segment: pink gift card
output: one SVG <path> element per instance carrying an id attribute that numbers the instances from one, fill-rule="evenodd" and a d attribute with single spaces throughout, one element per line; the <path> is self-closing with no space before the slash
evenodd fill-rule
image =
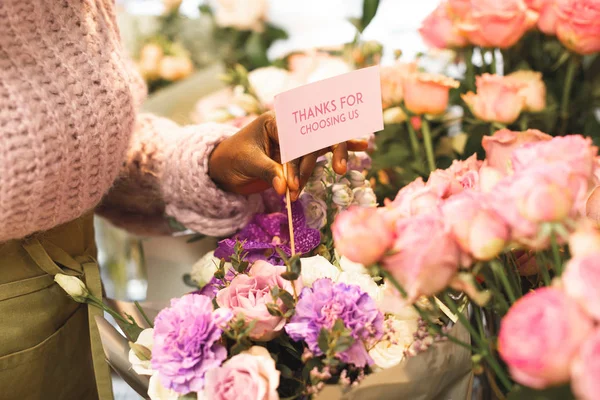
<path id="1" fill-rule="evenodd" d="M 312 152 L 352 139 L 360 138 L 383 129 L 383 121 L 379 67 L 375 66 L 358 70 L 332 78 L 306 85 L 280 94 L 275 97 L 275 109 L 281 153 L 281 162 L 285 163 Z"/>

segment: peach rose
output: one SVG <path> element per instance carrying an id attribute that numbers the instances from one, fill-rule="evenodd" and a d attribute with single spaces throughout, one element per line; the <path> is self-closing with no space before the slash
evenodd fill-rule
<path id="1" fill-rule="evenodd" d="M 304 53 L 294 54 L 288 58 L 288 66 L 291 73 L 300 82 L 310 83 L 343 74 L 351 71 L 350 66 L 344 60 L 339 57 L 335 57 L 323 52 Z"/>
<path id="2" fill-rule="evenodd" d="M 403 89 L 404 81 L 410 74 L 417 72 L 417 67 L 416 63 L 402 63 L 398 62 L 393 65 L 381 67 L 380 72 L 382 99 L 383 109 L 402 103 L 404 93 Z"/>
<path id="3" fill-rule="evenodd" d="M 532 143 L 540 141 L 548 141 L 553 137 L 538 130 L 532 129 L 522 132 L 511 131 L 507 129 L 497 130 L 492 136 L 485 136 L 482 141 L 483 148 L 486 152 L 486 161 L 487 165 L 505 173 L 512 172 L 511 158 L 514 150 L 528 143 Z"/>
<path id="4" fill-rule="evenodd" d="M 538 13 L 539 17 L 537 24 L 539 30 L 549 35 L 556 35 L 557 14 L 555 6 L 555 0 L 525 0 L 527 6 L 532 10 Z"/>
<path id="5" fill-rule="evenodd" d="M 557 36 L 562 43 L 568 48 L 577 53 L 585 55 L 595 53 L 600 51 L 600 3 L 596 0 L 556 0 L 557 21 L 556 30 Z"/>
<path id="6" fill-rule="evenodd" d="M 423 179 L 419 177 L 414 181 L 402 188 L 397 194 L 393 201 L 387 200 L 385 206 L 381 211 L 388 225 L 393 226 L 400 219 L 422 214 L 436 213 L 442 201 L 441 190 L 428 186 L 424 183 Z"/>
<path id="7" fill-rule="evenodd" d="M 498 341 L 499 353 L 508 366 L 512 376 L 518 383 L 534 388 L 540 389 L 568 382 L 570 377 L 570 366 L 582 344 L 592 331 L 594 322 L 581 310 L 578 304 L 557 288 L 546 287 L 527 294 L 514 304 L 502 321 Z"/>
<path id="8" fill-rule="evenodd" d="M 393 240 L 393 233 L 388 230 L 381 213 L 376 208 L 368 207 L 352 207 L 337 216 L 331 228 L 336 248 L 340 254 L 352 261 L 364 265 L 368 266 L 380 260 L 391 245 Z"/>
<path id="9" fill-rule="evenodd" d="M 488 73 L 476 77 L 477 94 L 469 92 L 461 96 L 476 118 L 489 122 L 497 122 L 507 124 L 515 122 L 524 108 L 526 100 L 520 92 L 525 85 L 508 78 L 497 75 L 487 74 Z"/>
<path id="10" fill-rule="evenodd" d="M 579 400 L 596 400 L 600 391 L 600 365 L 598 356 L 600 353 L 600 329 L 597 328 L 595 332 L 585 341 L 581 348 L 577 357 L 573 363 L 571 370 L 571 387 L 573 392 Z"/>
<path id="11" fill-rule="evenodd" d="M 166 80 L 171 81 L 175 81 L 183 79 L 189 76 L 193 71 L 194 67 L 191 61 L 188 57 L 184 56 L 164 56 L 161 60 L 159 66 L 159 73 L 160 77 Z"/>
<path id="12" fill-rule="evenodd" d="M 525 98 L 525 104 L 524 111 L 537 112 L 544 110 L 546 107 L 546 87 L 540 72 L 524 70 L 516 71 L 508 75 L 508 78 L 513 80 L 518 83 L 524 85 L 520 91 L 520 95 Z"/>
<path id="13" fill-rule="evenodd" d="M 420 215 L 398 221 L 396 228 L 396 239 L 389 256 L 384 258 L 383 266 L 400 284 L 406 292 L 409 301 L 414 301 L 421 296 L 432 296 L 447 287 L 459 268 L 460 251 L 441 215 L 437 214 Z"/>
<path id="14" fill-rule="evenodd" d="M 448 13 L 452 18 L 459 19 L 464 19 L 469 13 L 471 9 L 471 0 L 447 0 L 446 6 Z"/>
<path id="15" fill-rule="evenodd" d="M 428 15 L 421 25 L 419 31 L 423 39 L 428 46 L 439 49 L 454 48 L 458 48 L 466 46 L 469 42 L 460 33 L 456 27 L 448 14 L 447 5 L 442 2 L 432 13 Z"/>
<path id="16" fill-rule="evenodd" d="M 572 258 L 567 264 L 564 272 L 562 276 L 562 280 L 566 293 L 574 299 L 595 319 L 600 320 L 600 291 L 595 283 L 600 281 L 600 248 L 593 248 L 586 250 L 590 253 L 585 256 Z"/>
<path id="17" fill-rule="evenodd" d="M 597 227 L 589 220 L 583 219 L 585 220 L 579 222 L 577 229 L 569 237 L 569 249 L 572 257 L 584 257 L 594 253 L 600 252 L 600 232 Z"/>
<path id="18" fill-rule="evenodd" d="M 479 0 L 475 1 L 471 1 L 471 7 L 467 14 L 461 21 L 458 26 L 460 30 L 468 39 L 472 43 L 480 47 L 505 49 L 512 46 L 530 29 L 536 24 L 538 17 L 537 13 L 527 8 L 523 0 Z"/>
<path id="19" fill-rule="evenodd" d="M 429 114 L 436 115 L 444 113 L 448 106 L 450 88 L 459 88 L 459 82 L 451 78 L 438 74 L 420 73 L 416 73 L 410 75 L 404 82 L 403 88 L 404 92 L 404 101 L 407 109 L 413 113 L 418 114 Z"/>
<path id="20" fill-rule="evenodd" d="M 266 16 L 268 9 L 268 2 L 265 0 L 217 0 L 217 7 L 215 13 L 215 20 L 217 25 L 221 27 L 231 27 L 240 30 L 247 30 L 262 31 L 264 27 L 263 22 Z"/>

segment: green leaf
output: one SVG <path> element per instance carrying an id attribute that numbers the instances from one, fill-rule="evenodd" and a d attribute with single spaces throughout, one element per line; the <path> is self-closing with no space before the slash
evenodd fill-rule
<path id="1" fill-rule="evenodd" d="M 569 385 L 563 385 L 565 386 L 556 387 L 543 390 L 537 390 L 525 387 L 518 386 L 509 393 L 506 400 L 573 400 L 576 398 L 572 393 Z"/>
<path id="2" fill-rule="evenodd" d="M 294 281 L 298 279 L 299 278 L 299 274 L 287 271 L 287 272 L 282 273 L 281 276 L 284 279 L 290 281 Z"/>
<path id="3" fill-rule="evenodd" d="M 277 317 L 279 317 L 283 316 L 283 314 L 277 305 L 273 304 L 267 304 L 266 306 L 268 311 L 270 315 Z"/>
<path id="4" fill-rule="evenodd" d="M 330 335 L 328 330 L 324 328 L 322 328 L 319 333 L 318 340 L 318 344 L 319 348 L 323 353 L 327 353 L 329 349 L 329 339 Z"/>
<path id="5" fill-rule="evenodd" d="M 362 33 L 366 29 L 376 15 L 379 6 L 380 0 L 364 0 L 363 5 L 363 13 L 361 21 L 361 26 L 363 28 L 358 30 Z"/>
<path id="6" fill-rule="evenodd" d="M 288 309 L 294 308 L 295 306 L 295 302 L 293 297 L 290 293 L 285 290 L 281 290 L 279 294 L 279 298 Z"/>
<path id="7" fill-rule="evenodd" d="M 267 55 L 267 49 L 259 32 L 252 32 L 248 40 L 245 44 L 244 48 L 252 64 L 257 67 L 261 67 L 268 66 L 269 62 Z"/>
<path id="8" fill-rule="evenodd" d="M 274 299 L 275 299 L 279 298 L 281 290 L 278 286 L 273 286 L 271 289 L 271 294 Z"/>
<path id="9" fill-rule="evenodd" d="M 266 24 L 265 25 L 265 35 L 270 44 L 271 43 L 277 40 L 284 40 L 288 38 L 289 37 L 286 31 L 283 29 L 277 26 L 268 23 Z"/>
<path id="10" fill-rule="evenodd" d="M 364 31 L 363 30 L 362 23 L 362 19 L 358 18 L 349 18 L 348 21 L 360 32 Z"/>
<path id="11" fill-rule="evenodd" d="M 275 249 L 280 258 L 286 263 L 288 262 L 288 257 L 286 253 L 281 249 L 279 248 L 277 248 Z"/>
<path id="12" fill-rule="evenodd" d="M 301 273 L 301 265 L 300 256 L 296 255 L 289 260 L 290 271 L 293 273 L 300 275 Z"/>
<path id="13" fill-rule="evenodd" d="M 346 337 L 342 337 L 338 338 L 335 344 L 334 349 L 335 353 L 340 353 L 345 351 L 352 346 L 354 342 L 354 338 L 350 336 Z"/>
<path id="14" fill-rule="evenodd" d="M 337 319 L 334 324 L 333 328 L 333 332 L 337 332 L 341 333 L 345 331 L 346 329 L 346 328 L 342 319 Z"/>
<path id="15" fill-rule="evenodd" d="M 284 364 L 277 364 L 276 367 L 281 373 L 281 376 L 285 378 L 291 378 L 295 375 L 294 374 L 291 368 Z"/>
<path id="16" fill-rule="evenodd" d="M 213 11 L 211 7 L 209 5 L 203 4 L 199 6 L 199 12 L 205 14 L 213 16 Z"/>

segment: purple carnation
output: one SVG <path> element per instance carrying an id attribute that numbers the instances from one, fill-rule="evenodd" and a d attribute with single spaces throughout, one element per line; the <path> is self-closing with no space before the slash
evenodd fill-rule
<path id="1" fill-rule="evenodd" d="M 375 301 L 366 293 L 362 292 L 359 286 L 340 283 L 333 283 L 329 278 L 323 278 L 314 282 L 311 288 L 305 288 L 302 292 L 296 308 L 295 314 L 285 328 L 289 336 L 296 341 L 304 340 L 308 344 L 310 351 L 317 355 L 323 354 L 318 345 L 318 337 L 322 328 L 331 329 L 336 321 L 340 318 L 344 323 L 345 327 L 351 331 L 352 336 L 355 340 L 350 348 L 336 356 L 344 362 L 361 367 L 374 363 L 366 349 L 365 344 L 379 339 L 383 333 L 383 315 L 377 308 Z"/>
<path id="2" fill-rule="evenodd" d="M 282 265 L 282 260 L 275 250 L 279 247 L 287 256 L 291 256 L 291 251 L 287 210 L 282 212 L 256 215 L 247 226 L 242 229 L 238 234 L 231 238 L 220 241 L 214 255 L 218 258 L 222 258 L 228 261 L 233 254 L 236 242 L 242 242 L 244 251 L 247 253 L 246 260 L 252 263 L 259 260 L 264 260 L 276 265 Z M 296 253 L 301 254 L 308 253 L 319 245 L 321 239 L 319 230 L 308 228 L 303 208 L 299 201 L 292 204 L 292 220 L 294 231 Z"/>
<path id="3" fill-rule="evenodd" d="M 171 300 L 171 307 L 162 310 L 158 315 L 155 321 L 154 334 L 154 345 L 152 351 L 152 369 L 159 372 L 162 385 L 178 393 L 185 394 L 192 392 L 199 392 L 203 389 L 205 373 L 209 370 L 220 366 L 227 357 L 227 352 L 224 346 L 217 343 L 222 335 L 222 327 L 232 316 L 231 311 L 220 309 L 214 311 L 211 299 L 207 296 L 196 294 L 189 294 L 177 299 Z"/>

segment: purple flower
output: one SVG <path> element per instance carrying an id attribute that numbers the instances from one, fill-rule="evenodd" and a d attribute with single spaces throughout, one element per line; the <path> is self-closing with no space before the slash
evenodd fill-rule
<path id="1" fill-rule="evenodd" d="M 311 288 L 305 288 L 302 292 L 296 308 L 295 314 L 285 328 L 289 336 L 296 341 L 304 340 L 315 355 L 323 355 L 318 345 L 318 337 L 322 328 L 331 329 L 336 321 L 340 318 L 344 323 L 345 327 L 351 331 L 352 336 L 355 340 L 350 348 L 336 356 L 344 362 L 361 367 L 374 363 L 366 349 L 365 344 L 379 339 L 383 333 L 383 314 L 377 309 L 375 301 L 367 294 L 361 291 L 359 286 L 340 283 L 334 284 L 329 278 L 323 278 L 314 282 Z"/>
<path id="2" fill-rule="evenodd" d="M 171 300 L 171 306 L 161 311 L 155 320 L 154 337 L 154 346 L 152 350 L 152 369 L 159 372 L 161 383 L 167 388 L 182 394 L 201 391 L 204 386 L 204 376 L 207 371 L 220 365 L 227 357 L 227 352 L 224 346 L 217 343 L 223 333 L 221 328 L 232 316 L 231 311 L 219 309 L 214 312 L 211 299 L 207 296 L 196 294 L 189 294 L 177 299 Z"/>
<path id="3" fill-rule="evenodd" d="M 214 255 L 218 258 L 229 260 L 234 253 L 234 248 L 237 241 L 242 242 L 244 250 L 247 254 L 246 260 L 252 263 L 259 260 L 264 260 L 276 265 L 281 265 L 282 261 L 275 250 L 279 247 L 286 255 L 291 256 L 287 210 L 277 213 L 256 215 L 249 224 L 236 235 L 231 238 L 220 241 Z M 292 211 L 296 253 L 301 254 L 308 253 L 320 244 L 320 232 L 307 226 L 303 208 L 299 201 L 292 204 Z"/>
<path id="4" fill-rule="evenodd" d="M 354 153 L 350 153 L 348 159 L 348 170 L 355 170 L 361 172 L 365 170 L 370 170 L 372 163 L 372 159 L 367 153 L 363 152 L 358 152 Z"/>

